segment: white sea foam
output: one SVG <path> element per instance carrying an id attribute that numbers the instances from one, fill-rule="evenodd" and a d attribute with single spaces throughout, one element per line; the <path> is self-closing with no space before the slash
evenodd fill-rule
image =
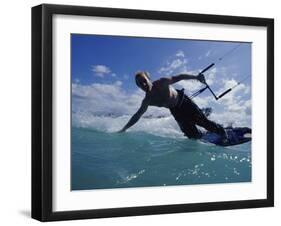
<path id="1" fill-rule="evenodd" d="M 117 117 L 99 116 L 92 115 L 88 113 L 84 112 L 76 112 L 78 113 L 73 113 L 72 118 L 72 125 L 76 127 L 87 128 L 93 129 L 106 132 L 116 132 L 123 128 L 124 126 L 129 120 L 131 116 L 127 115 Z M 159 136 L 177 138 L 182 138 L 184 137 L 179 127 L 176 122 L 172 116 L 166 116 L 168 117 L 156 118 L 141 118 L 135 125 L 131 127 L 128 131 L 135 131 L 144 132 L 155 135 Z"/>

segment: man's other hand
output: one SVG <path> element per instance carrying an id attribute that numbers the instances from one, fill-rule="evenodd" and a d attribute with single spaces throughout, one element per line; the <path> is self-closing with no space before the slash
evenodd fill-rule
<path id="1" fill-rule="evenodd" d="M 206 82 L 205 78 L 203 74 L 199 74 L 197 77 L 197 80 L 204 84 L 206 84 Z"/>

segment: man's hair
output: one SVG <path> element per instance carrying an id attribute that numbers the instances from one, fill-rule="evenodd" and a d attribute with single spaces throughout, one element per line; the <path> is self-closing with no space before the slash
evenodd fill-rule
<path id="1" fill-rule="evenodd" d="M 135 80 L 138 85 L 138 79 L 139 77 L 144 75 L 145 76 L 150 80 L 151 80 L 150 74 L 148 72 L 144 71 L 139 71 L 141 72 L 137 72 L 135 76 Z"/>

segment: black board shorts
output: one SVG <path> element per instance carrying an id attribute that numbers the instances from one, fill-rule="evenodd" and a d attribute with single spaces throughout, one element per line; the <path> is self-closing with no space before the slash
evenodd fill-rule
<path id="1" fill-rule="evenodd" d="M 179 97 L 177 105 L 173 108 L 170 108 L 170 111 L 173 116 L 177 122 L 181 130 L 188 138 L 199 139 L 202 137 L 202 133 L 197 129 L 196 125 L 200 126 L 204 128 L 208 131 L 216 133 L 223 136 L 225 132 L 222 126 L 208 119 L 202 111 L 189 97 L 184 94 L 184 89 L 180 90 L 177 90 Z"/>

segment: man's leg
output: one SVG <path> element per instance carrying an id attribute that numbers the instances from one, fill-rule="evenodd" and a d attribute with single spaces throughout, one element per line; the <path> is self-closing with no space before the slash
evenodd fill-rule
<path id="1" fill-rule="evenodd" d="M 188 138 L 199 139 L 201 138 L 202 134 L 197 128 L 195 124 L 189 123 L 184 123 L 180 122 L 180 124 L 178 121 L 178 125 L 179 125 L 181 130 Z"/>
<path id="2" fill-rule="evenodd" d="M 171 109 L 170 110 L 172 114 L 176 120 L 182 131 L 187 137 L 196 139 L 200 139 L 202 135 L 202 133 L 197 129 L 196 125 L 198 125 L 202 127 L 211 132 L 213 132 L 221 135 L 225 137 L 226 137 L 226 134 L 224 128 L 220 125 L 216 123 L 209 120 L 204 114 L 201 110 L 191 99 L 186 96 L 184 96 L 184 98 L 180 107 L 175 108 Z"/>
<path id="3" fill-rule="evenodd" d="M 170 109 L 171 112 L 176 121 L 180 128 L 183 133 L 189 138 L 197 139 L 201 138 L 202 134 L 197 128 L 195 125 L 195 123 L 190 121 L 181 110 L 177 109 Z"/>
<path id="4" fill-rule="evenodd" d="M 196 118 L 196 124 L 202 127 L 211 132 L 213 132 L 223 136 L 226 137 L 226 133 L 223 127 L 220 125 L 210 120 L 202 113 L 197 117 Z"/>
<path id="5" fill-rule="evenodd" d="M 208 119 L 201 109 L 189 98 L 186 98 L 185 100 L 187 104 L 186 107 L 188 107 L 190 112 L 190 120 L 195 123 L 195 124 L 200 126 L 211 132 L 213 132 L 223 136 L 223 137 L 227 137 L 226 133 L 223 127 L 220 125 Z"/>

